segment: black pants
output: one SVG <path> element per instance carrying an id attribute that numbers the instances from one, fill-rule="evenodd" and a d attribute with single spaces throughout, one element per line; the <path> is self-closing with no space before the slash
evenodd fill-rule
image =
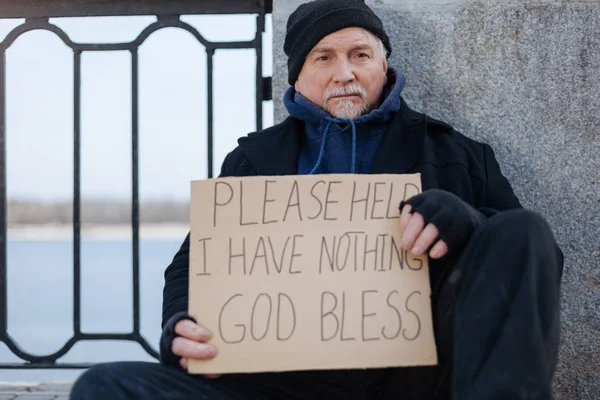
<path id="1" fill-rule="evenodd" d="M 534 213 L 523 210 L 503 212 L 489 219 L 478 228 L 459 257 L 443 266 L 431 266 L 446 269 L 432 295 L 433 318 L 439 362 L 437 367 L 399 368 L 338 371 L 319 371 L 226 375 L 214 380 L 188 374 L 180 369 L 153 363 L 114 363 L 97 365 L 82 375 L 73 387 L 70 399 L 213 399 L 217 400 L 308 399 L 417 399 L 450 398 L 458 400 L 505 399 L 552 399 L 551 384 L 557 359 L 559 323 L 559 284 L 562 271 L 562 256 L 546 223 Z"/>

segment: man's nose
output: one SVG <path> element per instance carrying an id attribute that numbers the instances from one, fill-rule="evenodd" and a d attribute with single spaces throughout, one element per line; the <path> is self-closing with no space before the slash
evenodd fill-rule
<path id="1" fill-rule="evenodd" d="M 334 78 L 334 83 L 344 85 L 354 80 L 355 78 L 354 72 L 352 64 L 345 60 L 341 60 L 336 67 Z"/>

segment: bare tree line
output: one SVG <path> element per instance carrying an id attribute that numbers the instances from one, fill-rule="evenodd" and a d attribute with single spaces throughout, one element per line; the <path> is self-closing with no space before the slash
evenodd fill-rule
<path id="1" fill-rule="evenodd" d="M 72 224 L 73 218 L 73 202 L 44 203 L 27 201 L 9 200 L 8 205 L 8 226 L 50 224 L 57 225 Z M 85 224 L 131 224 L 132 208 L 131 203 L 127 202 L 97 201 L 81 201 L 81 222 Z M 156 201 L 141 203 L 139 207 L 141 223 L 189 223 L 189 203 L 180 202 Z"/>

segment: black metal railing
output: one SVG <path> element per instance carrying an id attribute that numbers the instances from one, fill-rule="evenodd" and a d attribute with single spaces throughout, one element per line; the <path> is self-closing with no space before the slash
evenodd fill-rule
<path id="1" fill-rule="evenodd" d="M 263 101 L 271 99 L 271 78 L 262 76 L 262 35 L 265 29 L 265 14 L 271 13 L 272 0 L 216 0 L 159 2 L 155 0 L 119 0 L 98 2 L 93 0 L 53 0 L 42 2 L 35 0 L 14 1 L 10 0 L 0 0 L 0 18 L 26 18 L 25 22 L 12 30 L 0 44 L 0 339 L 14 355 L 22 359 L 24 363 L 0 363 L 0 369 L 51 368 L 86 368 L 91 364 L 57 363 L 78 341 L 103 340 L 137 341 L 147 353 L 156 358 L 158 354 L 140 332 L 139 183 L 138 136 L 139 114 L 138 49 L 154 31 L 169 27 L 179 28 L 190 32 L 207 51 L 207 122 L 208 176 L 213 178 L 213 57 L 216 49 L 254 49 L 256 53 L 256 129 L 262 129 Z M 31 30 L 45 30 L 55 33 L 73 52 L 74 74 L 74 117 L 73 124 L 74 162 L 73 179 L 74 183 L 73 202 L 73 334 L 60 349 L 51 354 L 39 356 L 24 351 L 8 333 L 7 278 L 7 236 L 6 113 L 6 51 L 18 37 Z M 131 333 L 85 333 L 81 331 L 81 169 L 80 134 L 81 112 L 81 56 L 83 52 L 110 51 L 130 51 L 131 65 L 132 124 L 131 129 L 132 151 L 132 194 L 131 213 L 132 217 L 133 329 Z M 53 17 L 120 16 L 125 15 L 157 15 L 157 21 L 149 25 L 132 42 L 116 43 L 77 43 L 72 41 L 64 31 L 48 20 Z M 251 41 L 215 42 L 207 40 L 192 26 L 180 20 L 180 15 L 209 14 L 256 14 L 256 36 Z"/>

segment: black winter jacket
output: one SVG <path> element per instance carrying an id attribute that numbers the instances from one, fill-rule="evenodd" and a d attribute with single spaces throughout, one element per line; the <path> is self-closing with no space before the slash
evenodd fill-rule
<path id="1" fill-rule="evenodd" d="M 503 210 L 521 207 L 508 181 L 502 174 L 491 147 L 468 138 L 456 131 L 449 125 L 412 110 L 402 101 L 401 108 L 385 133 L 371 168 L 371 174 L 390 174 L 421 173 L 423 191 L 430 189 L 441 189 L 452 193 L 488 217 Z M 224 159 L 220 176 L 296 175 L 300 144 L 304 137 L 303 121 L 290 117 L 282 123 L 239 139 L 239 146 Z M 189 235 L 166 270 L 163 298 L 163 327 L 174 314 L 187 311 L 188 300 Z M 442 268 L 432 261 L 430 271 L 432 288 L 439 281 Z"/>

